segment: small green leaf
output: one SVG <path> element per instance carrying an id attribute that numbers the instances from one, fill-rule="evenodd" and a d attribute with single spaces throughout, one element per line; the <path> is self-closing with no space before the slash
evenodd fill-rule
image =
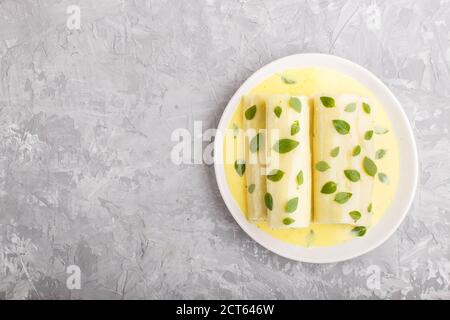
<path id="1" fill-rule="evenodd" d="M 299 122 L 298 120 L 295 120 L 291 126 L 291 135 L 295 135 L 296 134 L 300 131 L 300 127 Z"/>
<path id="2" fill-rule="evenodd" d="M 349 169 L 348 170 L 344 170 L 344 174 L 350 181 L 355 182 L 359 181 L 360 179 L 360 174 L 357 170 Z"/>
<path id="3" fill-rule="evenodd" d="M 352 152 L 352 155 L 355 156 L 359 155 L 361 151 L 361 147 L 358 145 L 355 147 L 354 148 Z"/>
<path id="4" fill-rule="evenodd" d="M 256 113 L 257 109 L 256 105 L 254 105 L 252 106 L 245 111 L 245 118 L 248 120 L 252 120 L 254 117 Z"/>
<path id="5" fill-rule="evenodd" d="M 311 229 L 308 234 L 307 234 L 305 239 L 306 241 L 306 247 L 310 247 L 313 242 L 314 242 L 315 238 L 315 233 L 313 229 Z"/>
<path id="6" fill-rule="evenodd" d="M 291 199 L 286 203 L 285 210 L 285 211 L 289 213 L 293 213 L 297 208 L 298 204 L 298 197 L 296 197 Z"/>
<path id="7" fill-rule="evenodd" d="M 358 211 L 352 211 L 350 212 L 349 213 L 350 217 L 356 222 L 361 218 L 361 213 Z"/>
<path id="8" fill-rule="evenodd" d="M 335 182 L 331 181 L 330 181 L 326 183 L 322 186 L 321 193 L 326 194 L 331 194 L 335 192 L 337 188 L 337 184 Z"/>
<path id="9" fill-rule="evenodd" d="M 371 202 L 367 208 L 367 210 L 370 214 L 372 212 L 372 208 L 373 206 Z"/>
<path id="10" fill-rule="evenodd" d="M 387 175 L 385 173 L 379 172 L 378 174 L 378 178 L 380 182 L 388 184 L 386 183 L 389 183 L 389 179 Z"/>
<path id="11" fill-rule="evenodd" d="M 365 235 L 367 230 L 366 227 L 362 226 L 358 226 L 354 227 L 351 231 L 352 234 L 358 237 L 361 237 Z"/>
<path id="12" fill-rule="evenodd" d="M 278 119 L 279 117 L 280 119 L 280 117 L 282 113 L 282 108 L 280 106 L 276 106 L 274 109 L 274 113 Z"/>
<path id="13" fill-rule="evenodd" d="M 251 194 L 254 192 L 256 185 L 254 184 L 250 184 L 248 187 L 248 192 Z"/>
<path id="14" fill-rule="evenodd" d="M 330 156 L 333 157 L 337 157 L 340 151 L 340 147 L 336 147 L 332 149 L 330 153 Z"/>
<path id="15" fill-rule="evenodd" d="M 263 139 L 262 133 L 258 133 L 251 139 L 249 148 L 252 153 L 259 151 L 261 142 Z"/>
<path id="16" fill-rule="evenodd" d="M 356 103 L 354 102 L 347 104 L 344 109 L 347 112 L 354 112 L 356 109 Z"/>
<path id="17" fill-rule="evenodd" d="M 238 175 L 242 177 L 244 175 L 246 167 L 245 162 L 244 160 L 236 160 L 234 164 L 235 171 L 236 171 Z"/>
<path id="18" fill-rule="evenodd" d="M 300 185 L 302 185 L 304 181 L 303 171 L 301 171 L 297 174 L 296 179 L 297 185 L 297 189 Z"/>
<path id="19" fill-rule="evenodd" d="M 320 162 L 317 162 L 315 166 L 316 170 L 321 171 L 319 172 L 323 172 L 329 169 L 330 167 L 327 162 L 323 161 L 318 161 Z"/>
<path id="20" fill-rule="evenodd" d="M 282 153 L 286 153 L 296 148 L 299 144 L 299 142 L 294 140 L 288 139 L 281 139 L 275 143 L 273 147 L 273 149 L 277 152 Z"/>
<path id="21" fill-rule="evenodd" d="M 268 179 L 274 182 L 281 180 L 284 175 L 284 172 L 281 170 L 275 169 L 271 171 L 267 176 Z"/>
<path id="22" fill-rule="evenodd" d="M 282 81 L 286 84 L 295 84 L 296 82 L 295 80 L 288 78 L 284 76 L 281 76 Z"/>
<path id="23" fill-rule="evenodd" d="M 335 128 L 337 132 L 343 135 L 345 135 L 349 133 L 350 129 L 350 125 L 346 121 L 337 119 L 332 121 Z"/>
<path id="24" fill-rule="evenodd" d="M 386 154 L 387 150 L 383 149 L 380 149 L 376 151 L 375 156 L 376 159 L 382 159 Z"/>
<path id="25" fill-rule="evenodd" d="M 366 131 L 364 137 L 365 140 L 370 140 L 372 138 L 373 134 L 373 130 L 368 130 L 370 131 Z"/>
<path id="26" fill-rule="evenodd" d="M 290 225 L 295 222 L 295 220 L 289 217 L 283 219 L 283 224 L 288 225 Z"/>
<path id="27" fill-rule="evenodd" d="M 268 209 L 271 210 L 273 209 L 273 198 L 271 194 L 270 193 L 266 193 L 264 197 L 265 204 Z"/>
<path id="28" fill-rule="evenodd" d="M 344 192 L 340 192 L 336 194 L 335 197 L 334 201 L 335 201 L 340 204 L 346 203 L 351 197 L 352 195 L 352 193 Z"/>
<path id="29" fill-rule="evenodd" d="M 331 97 L 323 96 L 319 98 L 321 99 L 320 100 L 324 106 L 328 108 L 332 108 L 335 107 L 335 100 Z"/>
<path id="30" fill-rule="evenodd" d="M 377 167 L 375 163 L 369 158 L 364 156 L 363 165 L 364 170 L 368 175 L 374 177 L 377 172 Z"/>
<path id="31" fill-rule="evenodd" d="M 362 106 L 365 113 L 369 114 L 371 113 L 371 109 L 370 105 L 366 103 L 362 103 Z"/>
<path id="32" fill-rule="evenodd" d="M 381 135 L 388 133 L 389 131 L 388 129 L 380 126 L 375 126 L 374 130 L 376 134 Z"/>
<path id="33" fill-rule="evenodd" d="M 298 98 L 294 97 L 291 97 L 288 102 L 290 107 L 294 109 L 296 111 L 300 113 L 302 108 L 302 106 L 301 102 Z"/>

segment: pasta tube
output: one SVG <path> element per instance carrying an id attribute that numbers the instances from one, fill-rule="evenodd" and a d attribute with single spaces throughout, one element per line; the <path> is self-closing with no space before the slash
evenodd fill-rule
<path id="1" fill-rule="evenodd" d="M 264 196 L 266 192 L 266 185 L 264 173 L 265 155 L 265 131 L 266 121 L 265 102 L 263 97 L 258 95 L 248 95 L 243 97 L 243 119 L 245 134 L 246 162 L 247 200 L 247 218 L 251 221 L 264 221 L 267 217 L 267 213 L 264 204 Z"/>
<path id="2" fill-rule="evenodd" d="M 372 157 L 374 153 L 373 132 L 373 120 L 371 106 L 364 98 L 353 95 L 338 95 L 336 96 L 317 96 L 314 101 L 313 140 L 313 192 L 314 222 L 329 224 L 348 224 L 362 226 L 370 226 L 371 216 L 371 207 L 374 178 L 377 169 Z"/>
<path id="3" fill-rule="evenodd" d="M 273 228 L 301 228 L 309 226 L 311 218 L 311 173 L 310 128 L 310 109 L 309 98 L 301 96 L 272 95 L 266 97 L 267 150 L 267 192 L 264 198 L 267 209 L 269 226 Z"/>

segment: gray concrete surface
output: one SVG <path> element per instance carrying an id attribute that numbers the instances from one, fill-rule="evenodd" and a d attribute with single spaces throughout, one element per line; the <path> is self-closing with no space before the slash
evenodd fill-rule
<path id="1" fill-rule="evenodd" d="M 450 299 L 450 102 L 450 2 L 422 0 L 368 1 L 281 0 L 273 1 L 143 1 L 94 0 L 88 1 L 0 0 L 0 299 L 59 299 L 260 298 L 279 299 L 433 298 Z M 228 212 L 218 192 L 212 167 L 205 165 L 175 165 L 170 161 L 171 133 L 175 128 L 185 127 L 191 130 L 195 120 L 204 120 L 204 128 L 215 126 L 229 98 L 244 80 L 259 67 L 279 57 L 301 52 L 323 52 L 345 57 L 368 68 L 388 85 L 403 104 L 416 135 L 421 161 L 420 184 L 414 204 L 406 220 L 392 238 L 375 251 L 350 261 L 327 265 L 315 265 L 292 262 L 269 252 L 250 239 L 238 226 Z M 69 30 L 66 24 L 68 5 L 78 5 L 81 10 L 81 30 Z M 81 270 L 81 290 L 68 290 L 66 267 L 77 264 Z"/>

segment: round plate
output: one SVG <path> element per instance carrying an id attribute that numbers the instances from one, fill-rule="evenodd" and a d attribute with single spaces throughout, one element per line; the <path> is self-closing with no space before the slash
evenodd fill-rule
<path id="1" fill-rule="evenodd" d="M 398 227 L 406 215 L 412 202 L 416 188 L 418 175 L 418 162 L 417 151 L 413 133 L 406 116 L 399 102 L 388 88 L 375 76 L 370 72 L 357 64 L 336 56 L 321 54 L 298 54 L 279 59 L 261 68 L 246 80 L 233 96 L 226 107 L 219 123 L 214 148 L 215 173 L 219 189 L 226 205 L 236 221 L 245 232 L 258 243 L 269 250 L 284 257 L 294 260 L 313 263 L 328 263 L 346 260 L 362 255 L 374 249 L 388 239 Z M 385 107 L 398 138 L 400 151 L 400 165 L 399 183 L 402 187 L 402 192 L 398 192 L 387 211 L 380 220 L 365 237 L 356 239 L 331 247 L 306 248 L 285 243 L 268 235 L 247 220 L 232 196 L 227 183 L 223 163 L 224 133 L 233 114 L 240 101 L 241 97 L 262 81 L 273 74 L 288 69 L 297 69 L 307 67 L 322 67 L 334 70 L 347 75 L 358 81 L 371 90 L 381 104 Z"/>

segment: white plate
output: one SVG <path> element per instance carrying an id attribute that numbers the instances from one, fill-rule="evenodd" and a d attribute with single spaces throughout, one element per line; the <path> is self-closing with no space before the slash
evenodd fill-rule
<path id="1" fill-rule="evenodd" d="M 236 221 L 245 232 L 258 243 L 269 250 L 282 256 L 294 260 L 313 263 L 330 263 L 350 259 L 366 253 L 374 249 L 388 239 L 398 227 L 408 212 L 414 196 L 418 177 L 418 162 L 417 151 L 413 133 L 406 116 L 399 102 L 388 88 L 375 76 L 370 72 L 357 64 L 336 56 L 320 54 L 298 54 L 279 59 L 261 68 L 246 80 L 233 96 L 226 107 L 219 123 L 214 148 L 215 174 L 220 191 L 226 205 Z M 387 211 L 376 225 L 369 231 L 365 237 L 359 238 L 331 247 L 305 248 L 282 242 L 265 233 L 247 220 L 232 196 L 227 183 L 223 163 L 224 133 L 233 114 L 240 101 L 241 97 L 266 78 L 275 73 L 290 69 L 310 67 L 316 66 L 332 69 L 349 76 L 360 82 L 375 94 L 380 103 L 384 106 L 399 140 L 400 156 L 400 168 L 399 183 L 402 187 L 401 192 L 397 192 L 396 196 Z"/>

